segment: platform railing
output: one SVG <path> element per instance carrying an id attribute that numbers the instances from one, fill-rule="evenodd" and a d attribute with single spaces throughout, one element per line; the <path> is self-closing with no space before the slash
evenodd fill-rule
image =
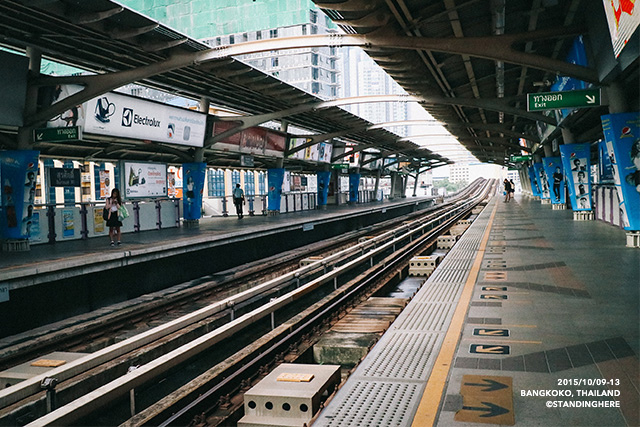
<path id="1" fill-rule="evenodd" d="M 85 240 L 94 237 L 108 235 L 109 228 L 102 216 L 104 201 L 95 202 L 65 203 L 53 203 L 36 205 L 30 223 L 30 244 L 53 243 L 58 241 L 79 240 Z M 180 227 L 180 205 L 181 199 L 166 199 L 144 200 L 124 202 L 129 212 L 129 217 L 123 220 L 122 233 L 137 232 L 147 230 Z"/>

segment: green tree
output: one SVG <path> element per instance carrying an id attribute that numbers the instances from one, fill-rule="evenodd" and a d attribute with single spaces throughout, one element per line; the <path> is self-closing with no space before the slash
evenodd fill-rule
<path id="1" fill-rule="evenodd" d="M 445 188 L 449 194 L 457 191 L 467 186 L 469 182 L 465 181 L 459 181 L 454 183 L 450 182 L 448 178 L 434 182 L 434 187 L 439 188 Z"/>

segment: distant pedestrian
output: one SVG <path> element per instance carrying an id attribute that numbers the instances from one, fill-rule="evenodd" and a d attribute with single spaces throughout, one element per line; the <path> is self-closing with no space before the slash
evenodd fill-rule
<path id="1" fill-rule="evenodd" d="M 232 195 L 238 218 L 239 219 L 243 219 L 243 204 L 245 201 L 244 193 L 240 185 L 241 184 L 236 184 L 236 188 L 233 191 Z"/>
<path id="2" fill-rule="evenodd" d="M 511 178 L 510 183 L 510 191 L 509 200 L 511 200 L 514 198 L 515 190 L 516 187 L 514 182 Z"/>
<path id="3" fill-rule="evenodd" d="M 111 193 L 111 197 L 107 198 L 105 202 L 105 207 L 108 212 L 108 217 L 106 221 L 106 224 L 109 228 L 110 246 L 121 245 L 121 232 L 120 227 L 123 225 L 118 216 L 118 211 L 122 205 L 122 201 L 120 193 L 118 189 L 114 188 Z M 113 239 L 117 236 L 117 242 Z"/>
<path id="4" fill-rule="evenodd" d="M 511 190 L 511 183 L 505 178 L 503 182 L 504 189 L 503 193 L 505 197 L 504 200 L 505 203 L 509 201 L 510 194 Z"/>

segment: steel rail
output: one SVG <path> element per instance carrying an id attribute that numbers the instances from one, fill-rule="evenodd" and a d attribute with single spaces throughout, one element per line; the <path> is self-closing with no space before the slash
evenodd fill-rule
<path id="1" fill-rule="evenodd" d="M 392 247 L 396 244 L 418 232 L 422 232 L 437 219 L 419 225 L 414 229 L 370 249 L 370 251 L 330 271 L 289 293 L 278 298 L 251 312 L 247 313 L 223 326 L 150 362 L 127 374 L 40 418 L 28 426 L 57 425 L 72 423 L 91 413 L 95 407 L 105 405 L 155 377 L 207 349 L 219 342 L 277 310 L 282 308 L 337 277 L 342 273 L 371 259 L 376 255 Z M 312 271 L 321 265 L 326 266 L 326 261 L 322 260 L 292 272 L 213 305 L 218 310 L 227 308 L 230 300 L 238 299 L 239 295 L 258 295 L 268 287 L 276 286 L 272 283 L 282 284 L 296 278 L 295 273 L 301 270 Z M 350 253 L 372 245 L 370 241 L 358 244 L 353 247 L 330 256 L 326 259 L 336 260 L 344 258 L 344 252 Z M 454 209 L 437 218 L 442 220 L 450 218 L 470 204 L 475 202 L 475 198 L 458 203 Z M 377 237 L 384 240 L 396 230 L 392 230 Z M 398 227 L 406 229 L 408 224 Z M 206 311 L 208 307 L 199 311 Z"/>
<path id="2" fill-rule="evenodd" d="M 395 236 L 397 232 L 408 229 L 412 224 L 421 224 L 425 219 L 417 219 L 373 238 L 368 241 L 360 243 L 331 255 L 321 260 L 290 272 L 203 308 L 108 347 L 54 369 L 21 382 L 13 386 L 0 391 L 0 409 L 42 391 L 40 384 L 46 378 L 52 377 L 61 382 L 83 373 L 100 365 L 162 338 L 168 335 L 211 316 L 233 308 L 247 300 L 291 281 L 301 279 L 304 275 L 315 272 L 320 268 L 330 268 L 336 263 L 359 251 L 367 250 Z"/>

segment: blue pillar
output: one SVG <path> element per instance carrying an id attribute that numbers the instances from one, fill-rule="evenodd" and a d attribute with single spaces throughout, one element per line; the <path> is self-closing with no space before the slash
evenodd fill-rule
<path id="1" fill-rule="evenodd" d="M 326 209 L 328 193 L 331 175 L 331 171 L 317 171 L 318 195 L 318 205 L 320 209 Z"/>
<path id="2" fill-rule="evenodd" d="M 2 185 L 0 201 L 1 205 L 0 214 L 0 240 L 24 240 L 30 237 L 34 211 L 35 188 L 37 176 L 39 152 L 31 150 L 17 150 L 0 152 L 0 185 Z"/>
<path id="3" fill-rule="evenodd" d="M 275 214 L 279 213 L 280 209 L 280 202 L 285 169 L 283 168 L 274 168 L 272 169 L 268 169 L 267 179 L 268 181 L 268 214 Z"/>
<path id="4" fill-rule="evenodd" d="M 359 185 L 361 174 L 359 173 L 349 173 L 349 203 L 354 204 L 358 202 L 358 197 Z"/>
<path id="5" fill-rule="evenodd" d="M 183 176 L 183 217 L 185 221 L 192 221 L 196 222 L 201 218 L 202 204 L 202 194 L 204 186 L 206 167 L 205 163 L 195 162 L 197 163 L 186 163 L 182 164 Z"/>

